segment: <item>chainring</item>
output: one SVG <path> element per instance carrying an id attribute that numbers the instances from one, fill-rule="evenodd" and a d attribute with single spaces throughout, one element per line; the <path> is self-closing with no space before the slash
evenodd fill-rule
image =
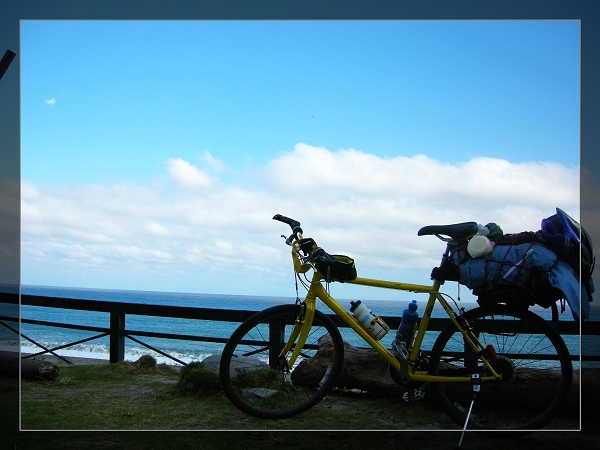
<path id="1" fill-rule="evenodd" d="M 400 386 L 406 389 L 422 389 L 427 383 L 416 381 L 410 381 L 407 383 L 403 383 L 401 379 L 401 374 L 388 364 L 388 371 L 393 381 Z M 424 371 L 428 370 L 428 366 L 429 360 L 425 353 L 421 352 L 417 360 L 415 369 L 419 371 Z"/>

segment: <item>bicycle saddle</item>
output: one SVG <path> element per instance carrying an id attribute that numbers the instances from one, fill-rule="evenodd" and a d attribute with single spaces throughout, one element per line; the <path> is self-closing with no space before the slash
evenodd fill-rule
<path id="1" fill-rule="evenodd" d="M 445 225 L 431 225 L 421 228 L 418 232 L 418 236 L 429 235 L 444 235 L 456 240 L 466 239 L 475 235 L 478 231 L 478 224 L 475 222 L 466 222 L 462 223 Z"/>

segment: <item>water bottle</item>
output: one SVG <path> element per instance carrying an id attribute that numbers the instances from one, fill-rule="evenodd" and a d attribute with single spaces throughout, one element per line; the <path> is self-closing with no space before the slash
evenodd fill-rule
<path id="1" fill-rule="evenodd" d="M 378 316 L 375 315 L 360 301 L 351 301 L 351 306 L 350 310 L 356 318 L 369 332 L 375 339 L 379 340 L 385 336 L 389 330 L 389 326 Z"/>
<path id="2" fill-rule="evenodd" d="M 411 342 L 414 330 L 415 324 L 419 317 L 417 310 L 418 306 L 416 300 L 413 300 L 403 312 L 401 322 L 397 332 L 397 337 L 405 343 L 408 348 Z"/>

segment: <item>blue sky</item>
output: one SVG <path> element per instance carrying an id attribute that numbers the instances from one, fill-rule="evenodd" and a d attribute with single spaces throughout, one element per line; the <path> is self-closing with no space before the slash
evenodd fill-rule
<path id="1" fill-rule="evenodd" d="M 454 221 L 502 222 L 507 232 L 533 229 L 558 206 L 578 216 L 580 35 L 577 21 L 21 21 L 21 136 L 23 195 L 23 283 L 73 286 L 273 295 L 288 293 L 277 266 L 289 263 L 278 237 L 284 231 L 269 219 L 279 212 L 309 223 L 334 252 L 346 251 L 362 258 L 368 275 L 410 280 L 416 270 L 426 274 L 442 250 L 439 243 L 414 238 L 421 225 Z M 252 288 L 229 274 L 234 269 L 253 278 Z M 345 248 L 349 236 L 365 242 L 364 248 Z M 397 246 L 385 242 L 401 233 Z M 331 230 L 344 228 L 344 239 Z M 266 257 L 270 267 L 258 267 Z"/>

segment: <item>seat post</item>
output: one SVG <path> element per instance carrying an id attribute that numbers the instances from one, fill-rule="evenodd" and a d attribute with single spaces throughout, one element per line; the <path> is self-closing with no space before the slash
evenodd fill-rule
<path id="1" fill-rule="evenodd" d="M 441 260 L 440 267 L 441 267 L 448 258 L 450 253 L 450 242 L 452 241 L 447 241 L 447 243 L 446 248 Z"/>

